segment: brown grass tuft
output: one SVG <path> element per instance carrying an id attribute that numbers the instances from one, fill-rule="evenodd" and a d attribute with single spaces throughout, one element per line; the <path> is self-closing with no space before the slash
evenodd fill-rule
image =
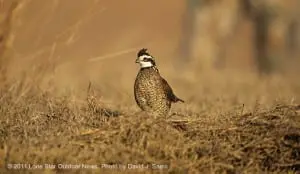
<path id="1" fill-rule="evenodd" d="M 269 109 L 264 109 L 259 106 L 252 112 L 242 113 L 240 107 L 227 112 L 221 113 L 219 117 L 211 119 L 212 115 L 203 115 L 196 113 L 189 113 L 184 120 L 173 119 L 179 115 L 175 113 L 169 120 L 160 119 L 156 120 L 142 113 L 134 113 L 130 110 L 114 111 L 106 106 L 102 105 L 91 86 L 85 104 L 80 105 L 74 102 L 68 97 L 53 97 L 49 93 L 33 89 L 29 91 L 16 101 L 16 94 L 14 90 L 2 90 L 1 100 L 0 135 L 0 150 L 2 171 L 12 171 L 3 168 L 9 164 L 27 163 L 32 164 L 86 164 L 97 165 L 99 169 L 77 169 L 84 171 L 99 171 L 113 173 L 120 169 L 104 169 L 102 165 L 107 164 L 149 164 L 150 168 L 154 164 L 166 165 L 167 169 L 142 169 L 147 173 L 154 171 L 177 173 L 187 172 L 192 173 L 199 171 L 207 173 L 260 173 L 264 171 L 276 172 L 300 171 L 299 165 L 300 157 L 300 105 L 277 105 Z M 57 168 L 53 170 L 74 172 L 75 169 L 65 170 Z M 130 173 L 138 170 L 128 169 L 124 172 Z"/>

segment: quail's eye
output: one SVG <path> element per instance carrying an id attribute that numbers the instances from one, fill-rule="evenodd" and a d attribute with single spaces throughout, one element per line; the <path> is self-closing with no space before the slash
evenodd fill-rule
<path id="1" fill-rule="evenodd" d="M 151 61 L 151 59 L 149 58 L 144 58 L 144 61 L 147 62 Z"/>

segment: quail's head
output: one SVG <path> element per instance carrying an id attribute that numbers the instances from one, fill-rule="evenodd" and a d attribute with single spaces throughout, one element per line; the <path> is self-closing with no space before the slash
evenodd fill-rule
<path id="1" fill-rule="evenodd" d="M 148 53 L 146 48 L 144 48 L 140 50 L 139 51 L 137 54 L 137 58 L 135 62 L 140 64 L 141 68 L 144 68 L 156 66 L 156 64 L 154 58 L 155 57 L 153 57 Z"/>

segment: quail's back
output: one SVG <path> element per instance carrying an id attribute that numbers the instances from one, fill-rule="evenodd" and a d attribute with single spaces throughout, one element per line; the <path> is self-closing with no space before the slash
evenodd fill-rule
<path id="1" fill-rule="evenodd" d="M 138 58 L 136 62 L 141 64 L 141 68 L 136 78 L 134 86 L 134 91 L 135 99 L 138 105 L 142 110 L 147 112 L 153 114 L 161 116 L 166 116 L 171 108 L 171 103 L 179 101 L 184 102 L 180 99 L 174 95 L 173 91 L 165 79 L 161 77 L 159 72 L 155 64 L 154 58 L 147 53 L 145 49 L 141 49 L 138 54 Z"/>

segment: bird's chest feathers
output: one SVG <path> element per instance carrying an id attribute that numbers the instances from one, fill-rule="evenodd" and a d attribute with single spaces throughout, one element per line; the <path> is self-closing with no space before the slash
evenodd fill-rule
<path id="1" fill-rule="evenodd" d="M 140 70 L 140 71 L 137 76 L 136 81 L 136 85 L 137 85 L 144 88 L 147 87 L 151 88 L 156 87 L 160 85 L 160 74 L 154 69 L 150 68 L 148 69 L 144 69 Z"/>

